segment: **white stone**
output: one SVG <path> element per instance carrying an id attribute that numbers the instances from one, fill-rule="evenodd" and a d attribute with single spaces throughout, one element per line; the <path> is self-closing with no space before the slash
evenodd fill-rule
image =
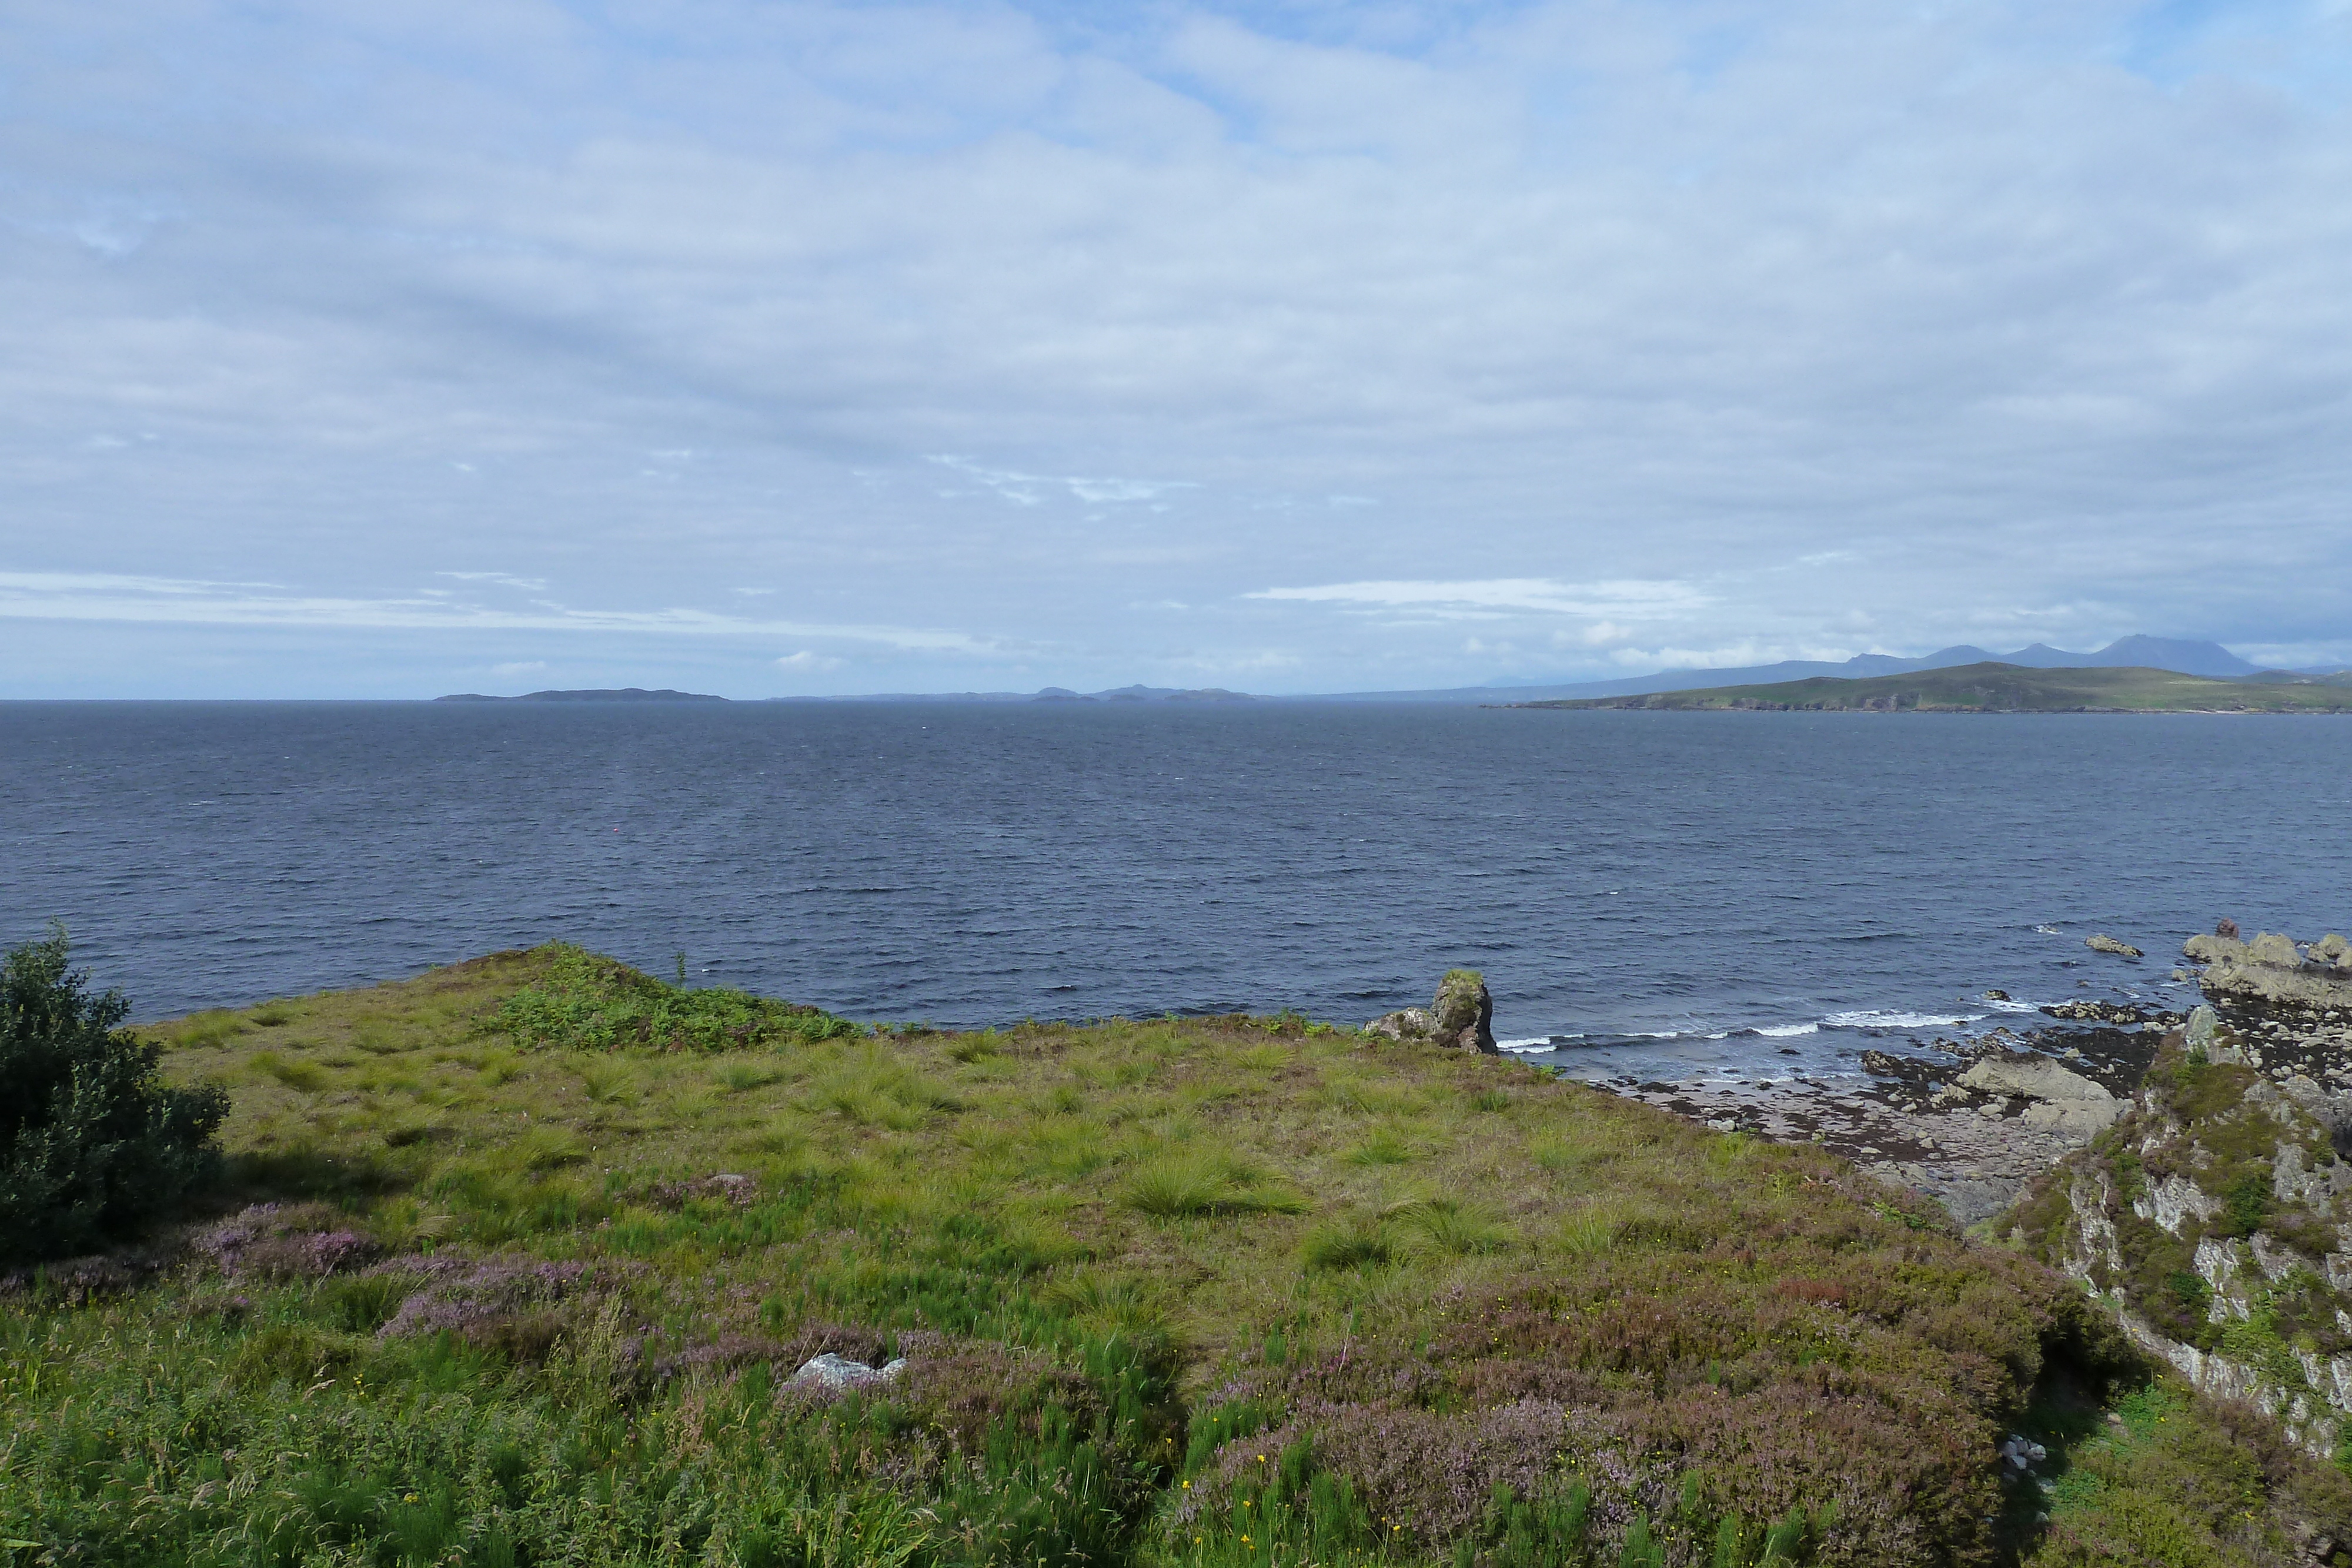
<path id="1" fill-rule="evenodd" d="M 839 1390 L 896 1381 L 908 1365 L 904 1357 L 890 1361 L 879 1368 L 828 1353 L 809 1359 L 793 1374 L 787 1386 Z"/>

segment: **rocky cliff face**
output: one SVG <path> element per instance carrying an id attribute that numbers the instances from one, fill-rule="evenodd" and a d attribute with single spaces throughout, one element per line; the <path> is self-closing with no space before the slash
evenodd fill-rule
<path id="1" fill-rule="evenodd" d="M 2303 954 L 2288 967 L 2273 947 L 2199 937 L 2189 952 L 2211 964 L 2207 985 L 2221 1005 L 2198 1009 L 2184 1029 L 2167 1035 L 2148 1074 L 2109 1129 L 2045 1175 L 2005 1223 L 2012 1238 L 2102 1295 L 2135 1340 L 2210 1395 L 2249 1400 L 2276 1414 L 2298 1445 L 2315 1456 L 2331 1456 L 2352 1429 L 2352 1166 L 2338 1156 L 2352 1142 L 2352 1057 L 2340 1016 L 2273 997 L 2305 994 Z M 2252 970 L 2282 971 L 2294 985 L 2258 973 L 2259 995 L 2239 989 L 2236 977 Z"/>

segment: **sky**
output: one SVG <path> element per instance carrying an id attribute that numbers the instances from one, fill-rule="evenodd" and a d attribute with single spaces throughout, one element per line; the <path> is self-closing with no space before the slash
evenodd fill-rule
<path id="1" fill-rule="evenodd" d="M 631 685 L 762 695 L 1160 685 L 1285 693 L 1444 686 L 2041 641 L 2086 650 L 2129 632 L 2214 639 L 2264 664 L 2352 662 L 2352 4 L 1890 3 L 835 4 L 513 0 L 6 0 L 0 4 L 0 697 L 392 697 Z"/>

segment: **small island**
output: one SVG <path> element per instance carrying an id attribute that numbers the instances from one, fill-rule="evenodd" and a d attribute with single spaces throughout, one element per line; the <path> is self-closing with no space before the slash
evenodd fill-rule
<path id="1" fill-rule="evenodd" d="M 1498 706 L 1516 708 L 1962 713 L 2342 713 L 2352 709 L 2352 674 L 2306 675 L 2270 671 L 2242 679 L 2215 679 L 2145 667 L 2041 669 L 1986 661 L 1963 666 L 1864 678 L 1820 677 L 1788 682 L 1578 699 L 1556 699 Z"/>
<path id="2" fill-rule="evenodd" d="M 500 702 L 646 703 L 720 703 L 729 700 L 713 695 L 689 693 L 672 689 L 646 689 L 632 687 L 614 689 L 545 690 L 511 697 L 479 694 L 452 694 L 435 698 L 436 702 L 497 703 Z"/>

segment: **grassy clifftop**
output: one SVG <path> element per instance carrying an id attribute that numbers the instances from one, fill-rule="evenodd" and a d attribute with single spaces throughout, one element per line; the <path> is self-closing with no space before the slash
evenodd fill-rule
<path id="1" fill-rule="evenodd" d="M 2122 712 L 2336 713 L 2352 709 L 2352 695 L 2340 684 L 2217 680 L 2147 668 L 2035 669 L 1990 662 L 1945 669 L 1857 679 L 1825 677 L 1769 685 L 1696 689 L 1631 696 L 1537 702 L 1514 706 L 1570 709 L 1586 708 L 1964 712 Z"/>
<path id="2" fill-rule="evenodd" d="M 562 1563 L 1873 1564 L 2273 1562 L 2271 1546 L 2330 1528 L 2328 1475 L 2288 1457 L 2208 1506 L 2179 1507 L 2176 1477 L 2258 1442 L 2158 1387 L 2134 1395 L 2108 1424 L 2097 1402 L 2129 1354 L 2079 1289 L 2035 1262 L 1966 1241 L 1931 1207 L 1890 1197 L 1826 1154 L 1720 1134 L 1501 1059 L 1381 1042 L 1287 1016 L 878 1035 L 728 993 L 685 992 L 562 948 L 498 956 L 384 987 L 201 1015 L 156 1029 L 175 1075 L 226 1081 L 236 1098 L 226 1134 L 244 1189 L 155 1273 L 121 1260 L 55 1270 L 0 1305 L 0 1524 L 15 1563 Z M 2006 1474 L 1997 1446 L 2019 1429 L 2102 1464 L 2051 1492 Z M 844 1394 L 791 1386 L 793 1370 L 820 1352 L 902 1369 Z M 2068 1522 L 2095 1504 L 2133 1555 L 2113 1555 Z"/>

